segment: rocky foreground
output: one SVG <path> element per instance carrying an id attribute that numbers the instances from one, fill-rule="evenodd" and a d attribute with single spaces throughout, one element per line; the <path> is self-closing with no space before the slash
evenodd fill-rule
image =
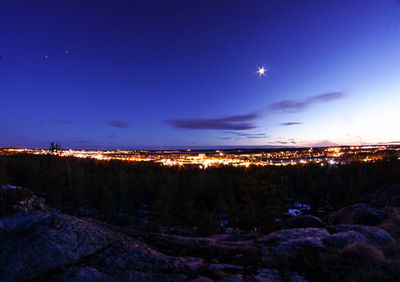
<path id="1" fill-rule="evenodd" d="M 42 200 L 26 190 L 2 189 L 2 205 L 0 221 L 0 281 L 218 281 L 400 281 L 400 244 L 398 240 L 400 235 L 400 188 L 394 186 L 359 199 L 364 202 L 335 211 L 323 219 L 308 215 L 292 218 L 285 223 L 286 229 L 268 234 L 220 234 L 204 238 L 196 237 L 174 228 L 154 229 L 148 228 L 138 220 L 127 221 L 121 226 L 108 224 L 88 218 L 80 218 L 60 213 L 47 207 Z M 4 203 L 3 197 L 7 197 L 8 204 Z"/>

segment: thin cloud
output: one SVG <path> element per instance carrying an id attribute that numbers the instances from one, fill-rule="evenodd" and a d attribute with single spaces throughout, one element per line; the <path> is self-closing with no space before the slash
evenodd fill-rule
<path id="1" fill-rule="evenodd" d="M 278 112 L 293 113 L 301 111 L 309 107 L 314 104 L 320 103 L 324 103 L 333 101 L 341 99 L 344 97 L 344 93 L 340 92 L 331 92 L 313 96 L 312 96 L 304 100 L 285 100 L 275 103 L 269 105 L 268 110 L 274 112 Z"/>
<path id="2" fill-rule="evenodd" d="M 114 127 L 121 128 L 127 128 L 129 127 L 129 123 L 125 121 L 117 120 L 112 120 L 107 122 L 108 124 Z"/>
<path id="3" fill-rule="evenodd" d="M 225 134 L 229 134 L 233 135 L 237 137 L 244 137 L 250 139 L 268 138 L 269 136 L 264 133 L 248 133 L 238 132 L 230 131 L 228 132 L 224 132 Z"/>
<path id="4" fill-rule="evenodd" d="M 248 139 L 265 139 L 269 137 L 270 136 L 247 136 Z"/>
<path id="5" fill-rule="evenodd" d="M 288 126 L 297 125 L 304 124 L 301 122 L 287 122 L 283 123 L 279 123 L 278 125 L 283 126 Z"/>
<path id="6" fill-rule="evenodd" d="M 70 124 L 74 122 L 70 120 L 60 119 L 54 119 L 50 121 L 57 124 Z"/>
<path id="7" fill-rule="evenodd" d="M 341 99 L 345 96 L 343 92 L 329 92 L 327 93 L 321 94 L 313 96 L 307 99 L 309 102 L 310 103 L 314 103 L 329 102 Z"/>
<path id="8" fill-rule="evenodd" d="M 265 110 L 252 112 L 247 114 L 226 116 L 218 118 L 184 118 L 167 120 L 166 122 L 173 127 L 177 128 L 202 130 L 206 129 L 217 130 L 247 130 L 257 128 L 255 121 L 265 115 L 271 113 L 295 113 L 304 110 L 314 104 L 325 103 L 341 99 L 345 96 L 342 92 L 329 92 L 323 94 L 312 96 L 303 100 L 285 100 L 268 105 Z M 292 122 L 293 123 L 282 123 L 281 126 L 288 126 L 297 124 L 301 124 Z"/>
<path id="9" fill-rule="evenodd" d="M 249 113 L 242 115 L 235 115 L 227 116 L 219 118 L 199 118 L 177 119 L 167 120 L 167 122 L 174 127 L 178 128 L 193 129 L 203 129 L 226 130 L 245 130 L 252 129 L 256 127 L 251 121 L 258 119 L 259 115 L 256 113 Z"/>
<path id="10" fill-rule="evenodd" d="M 297 144 L 297 142 L 292 139 L 289 139 L 286 141 L 279 140 L 273 141 L 268 142 L 268 144 L 275 145 L 279 144 L 280 145 L 286 145 L 291 146 Z"/>

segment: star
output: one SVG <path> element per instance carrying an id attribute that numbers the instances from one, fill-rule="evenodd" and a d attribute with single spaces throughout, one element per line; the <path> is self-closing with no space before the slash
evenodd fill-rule
<path id="1" fill-rule="evenodd" d="M 258 68 L 257 72 L 259 75 L 260 76 L 265 76 L 266 70 L 263 66 L 260 68 Z"/>

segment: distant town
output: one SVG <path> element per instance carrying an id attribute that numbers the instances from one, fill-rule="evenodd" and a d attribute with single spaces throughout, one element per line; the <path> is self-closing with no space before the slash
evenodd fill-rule
<path id="1" fill-rule="evenodd" d="M 189 149 L 183 150 L 83 150 L 61 149 L 60 146 L 47 149 L 7 148 L 0 149 L 0 155 L 30 154 L 37 155 L 55 155 L 61 157 L 89 158 L 106 161 L 115 160 L 130 162 L 152 163 L 159 164 L 166 166 L 178 166 L 195 165 L 202 169 L 210 167 L 229 166 L 238 166 L 242 167 L 257 166 L 278 166 L 295 165 L 311 163 L 316 163 L 322 166 L 327 165 L 346 164 L 352 162 L 374 162 L 386 158 L 396 158 L 400 159 L 400 145 L 370 145 L 368 146 L 343 146 L 316 148 L 291 148 L 269 149 L 237 149 L 193 150 Z"/>

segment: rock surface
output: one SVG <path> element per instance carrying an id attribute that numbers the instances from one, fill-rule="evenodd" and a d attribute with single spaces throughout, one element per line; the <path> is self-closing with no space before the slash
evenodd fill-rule
<path id="1" fill-rule="evenodd" d="M 0 239 L 2 243 L 0 247 L 0 262 L 1 266 L 0 281 L 35 279 L 64 267 L 85 264 L 94 267 L 100 271 L 106 266 L 107 270 L 103 273 L 123 278 L 128 277 L 131 271 L 166 273 L 176 272 L 184 274 L 191 274 L 191 268 L 182 258 L 172 257 L 160 253 L 150 248 L 143 243 L 134 240 L 121 234 L 116 233 L 92 222 L 61 214 L 47 214 L 39 212 L 24 214 L 20 213 L 1 219 Z M 128 271 L 129 273 L 124 273 L 121 269 Z"/>
<path id="2" fill-rule="evenodd" d="M 395 242 L 395 240 L 391 234 L 390 234 L 385 230 L 377 227 L 360 225 L 340 225 L 332 227 L 332 231 L 339 232 L 347 232 L 347 233 L 351 231 L 354 232 L 361 234 L 366 237 L 367 240 L 369 244 L 377 246 L 382 246 Z"/>
<path id="3" fill-rule="evenodd" d="M 297 228 L 295 229 L 290 229 L 277 231 L 269 234 L 258 239 L 259 242 L 269 244 L 277 243 L 286 242 L 293 240 L 312 239 L 319 239 L 330 235 L 328 231 L 324 228 Z"/>
<path id="4" fill-rule="evenodd" d="M 334 234 L 333 235 L 322 238 L 323 243 L 327 245 L 338 247 L 345 247 L 353 243 L 367 243 L 368 241 L 367 237 L 362 234 L 358 232 L 353 231 L 349 230 L 351 231 L 345 231 Z"/>
<path id="5" fill-rule="evenodd" d="M 386 220 L 389 217 L 385 211 L 376 209 L 367 204 L 361 203 L 355 204 L 341 209 L 333 212 L 329 215 L 329 223 L 334 225 L 341 224 L 357 224 L 370 225 L 374 226 L 379 224 Z"/>
<path id="6" fill-rule="evenodd" d="M 8 212 L 0 218 L 0 281 L 178 281 L 195 281 L 199 282 L 218 281 L 390 281 L 400 280 L 398 251 L 400 244 L 389 232 L 379 227 L 356 224 L 340 224 L 327 226 L 317 218 L 307 217 L 292 225 L 324 224 L 320 227 L 312 227 L 285 229 L 262 235 L 256 233 L 244 234 L 217 234 L 207 238 L 197 237 L 183 229 L 150 227 L 144 222 L 133 219 L 123 222 L 118 226 L 87 218 L 80 218 L 63 214 L 48 208 L 43 201 L 31 194 L 25 192 L 23 197 L 12 195 L 12 208 L 8 207 L 1 210 Z M 357 208 L 351 207 L 337 211 L 348 219 L 347 211 L 354 215 Z M 388 213 L 392 221 L 397 221 L 397 208 L 390 208 Z M 366 210 L 375 212 L 369 205 Z M 354 220 L 357 216 L 349 216 Z"/>

